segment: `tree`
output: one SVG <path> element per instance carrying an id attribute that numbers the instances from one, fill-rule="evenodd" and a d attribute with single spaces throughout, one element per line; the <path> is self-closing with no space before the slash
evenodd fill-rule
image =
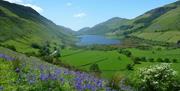
<path id="1" fill-rule="evenodd" d="M 158 62 L 163 62 L 163 59 L 162 58 L 158 58 L 157 61 Z"/>
<path id="2" fill-rule="evenodd" d="M 177 63 L 179 61 L 176 59 L 171 60 L 175 63 Z"/>
<path id="3" fill-rule="evenodd" d="M 139 77 L 140 83 L 140 87 L 142 90 L 143 91 L 172 91 L 173 86 L 174 87 L 173 83 L 174 84 L 176 80 L 176 71 L 173 70 L 170 66 L 170 64 L 164 63 L 163 64 L 155 65 L 156 66 L 151 66 L 146 68 L 140 69 L 138 79 Z"/>
<path id="4" fill-rule="evenodd" d="M 140 61 L 146 61 L 146 57 L 142 57 L 141 56 Z"/>
<path id="5" fill-rule="evenodd" d="M 165 57 L 164 62 L 169 63 L 170 63 L 170 61 L 167 57 L 166 59 Z"/>
<path id="6" fill-rule="evenodd" d="M 39 51 L 41 57 L 42 56 L 49 56 L 50 54 L 50 47 L 49 49 L 50 45 L 48 41 L 46 41 L 44 45 L 41 47 Z"/>
<path id="7" fill-rule="evenodd" d="M 135 57 L 133 61 L 135 65 L 136 64 L 140 64 L 140 60 L 142 60 L 138 57 Z"/>
<path id="8" fill-rule="evenodd" d="M 32 48 L 39 49 L 42 47 L 36 43 L 32 43 L 31 46 Z"/>
<path id="9" fill-rule="evenodd" d="M 177 43 L 177 45 L 180 45 L 180 40 L 178 40 Z"/>
<path id="10" fill-rule="evenodd" d="M 131 64 L 127 64 L 126 68 L 129 70 L 133 70 L 133 65 Z"/>
<path id="11" fill-rule="evenodd" d="M 101 71 L 98 65 L 99 64 L 92 64 L 90 67 L 90 71 L 93 72 L 97 73 L 101 73 Z"/>
<path id="12" fill-rule="evenodd" d="M 150 63 L 151 62 L 154 62 L 154 59 L 153 58 L 149 58 Z"/>

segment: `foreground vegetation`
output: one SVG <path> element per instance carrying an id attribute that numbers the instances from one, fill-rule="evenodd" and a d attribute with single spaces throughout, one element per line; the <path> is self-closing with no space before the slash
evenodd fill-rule
<path id="1" fill-rule="evenodd" d="M 111 80 L 104 80 L 99 78 L 88 72 L 73 71 L 60 67 L 44 62 L 35 57 L 28 57 L 22 54 L 20 54 L 4 48 L 0 48 L 1 49 L 0 53 L 0 63 L 1 61 L 0 67 L 1 71 L 0 72 L 0 90 L 5 91 L 60 91 L 113 91 L 119 90 L 128 91 L 140 90 L 145 91 L 152 91 L 152 89 L 154 89 L 160 91 L 170 91 L 167 89 L 171 89 L 172 91 L 176 91 L 178 88 L 178 84 L 179 84 L 178 80 L 177 75 L 178 72 L 175 71 L 171 68 L 169 63 L 166 63 L 151 67 L 147 66 L 147 68 L 142 67 L 131 73 L 136 73 L 131 79 L 128 77 L 122 76 L 118 74 L 114 75 Z M 91 71 L 96 72 L 94 71 L 99 72 L 96 64 L 95 66 L 90 66 Z M 163 81 L 163 82 L 167 84 L 162 84 L 159 82 Z M 153 78 L 156 73 L 157 77 Z M 153 84 L 155 83 L 152 81 L 157 81 L 157 83 Z M 148 81 L 151 81 L 150 86 Z M 161 78 L 158 77 L 161 76 L 165 76 Z M 159 70 L 157 73 L 157 69 Z M 150 79 L 149 77 L 145 76 L 150 76 Z M 148 85 L 143 85 L 146 84 Z"/>

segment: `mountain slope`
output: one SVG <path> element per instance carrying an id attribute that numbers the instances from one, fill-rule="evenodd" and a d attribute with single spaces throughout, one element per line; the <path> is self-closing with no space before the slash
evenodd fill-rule
<path id="1" fill-rule="evenodd" d="M 69 34 L 70 31 L 73 31 L 69 29 L 55 24 L 51 21 L 42 16 L 37 12 L 31 8 L 20 5 L 15 4 L 0 0 L 0 39 L 1 45 L 12 45 L 16 47 L 18 51 L 23 51 L 23 52 L 27 49 L 31 49 L 30 46 L 32 43 L 36 43 L 41 44 L 47 41 L 48 41 L 52 44 L 60 45 L 69 44 L 71 41 L 72 43 L 72 34 Z"/>
<path id="2" fill-rule="evenodd" d="M 176 1 L 176 2 L 170 4 L 157 8 L 151 10 L 135 18 L 130 20 L 118 18 L 114 18 L 107 21 L 103 23 L 97 25 L 92 28 L 87 30 L 84 34 L 96 34 L 105 35 L 110 34 L 116 36 L 123 37 L 121 36 L 129 35 L 145 39 L 159 41 L 167 42 L 171 42 L 176 43 L 179 39 L 180 41 L 180 25 L 179 27 L 180 21 L 180 1 Z"/>
<path id="3" fill-rule="evenodd" d="M 152 18 L 150 23 L 146 26 L 141 27 L 138 31 L 138 29 L 133 33 L 131 34 L 133 35 L 137 37 L 138 37 L 151 40 L 160 41 L 176 43 L 179 39 L 180 41 L 180 25 L 179 27 L 180 21 L 180 1 L 177 1 L 177 2 L 170 4 L 164 6 L 153 10 L 149 12 L 160 12 L 161 14 L 157 17 L 153 19 Z M 155 16 L 156 15 L 158 13 L 154 13 Z M 152 13 L 151 16 L 153 15 Z"/>
<path id="4" fill-rule="evenodd" d="M 120 24 L 121 25 L 122 25 L 126 23 L 127 21 L 128 23 L 128 19 L 127 19 L 116 17 L 113 18 L 108 20 L 104 22 L 94 26 L 94 27 L 87 29 L 89 30 L 84 31 L 80 31 L 81 34 L 101 34 L 99 35 L 105 34 L 111 32 L 112 32 L 118 28 Z"/>

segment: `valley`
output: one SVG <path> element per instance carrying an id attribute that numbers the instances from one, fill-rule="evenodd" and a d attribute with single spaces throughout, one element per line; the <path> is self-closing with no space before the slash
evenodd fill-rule
<path id="1" fill-rule="evenodd" d="M 85 27 L 77 31 L 71 29 L 57 24 L 43 16 L 31 7 L 9 2 L 4 0 L 0 0 L 0 91 L 178 91 L 180 88 L 180 26 L 179 28 L 180 20 L 180 0 L 148 11 L 143 14 L 132 19 L 130 19 L 115 17 L 91 27 Z M 81 14 L 73 17 L 79 18 L 87 14 Z M 68 4 L 69 8 L 71 5 L 69 2 Z"/>

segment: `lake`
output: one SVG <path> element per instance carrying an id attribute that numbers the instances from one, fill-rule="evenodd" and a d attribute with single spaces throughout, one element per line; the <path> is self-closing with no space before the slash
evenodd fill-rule
<path id="1" fill-rule="evenodd" d="M 79 40 L 76 44 L 79 45 L 96 45 L 94 44 L 101 45 L 111 45 L 120 44 L 120 40 L 114 39 L 110 39 L 104 36 L 96 35 L 80 35 L 82 36 L 78 36 Z"/>

